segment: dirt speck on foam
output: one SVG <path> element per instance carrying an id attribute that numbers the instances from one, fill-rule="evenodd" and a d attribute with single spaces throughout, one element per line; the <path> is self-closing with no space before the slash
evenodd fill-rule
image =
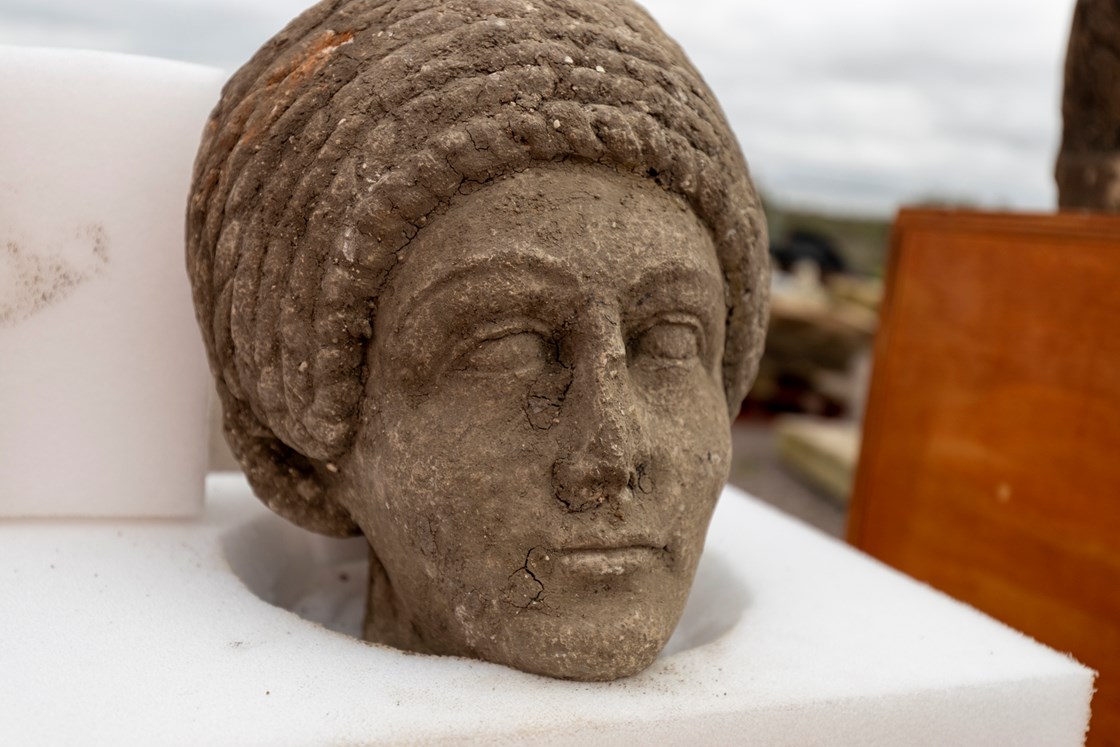
<path id="1" fill-rule="evenodd" d="M 60 251 L 38 252 L 21 242 L 9 240 L 0 245 L 0 327 L 13 326 L 42 310 L 65 299 L 78 287 L 104 273 L 109 264 L 108 238 L 103 226 L 96 224 L 78 230 L 77 239 L 84 245 L 77 259 L 68 259 Z"/>

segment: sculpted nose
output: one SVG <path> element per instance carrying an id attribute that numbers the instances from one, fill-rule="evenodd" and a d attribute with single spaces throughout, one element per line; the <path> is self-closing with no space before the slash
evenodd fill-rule
<path id="1" fill-rule="evenodd" d="M 591 360 L 577 361 L 573 367 L 573 379 L 561 415 L 564 436 L 561 454 L 553 466 L 553 484 L 556 497 L 570 511 L 579 512 L 594 508 L 612 499 L 622 497 L 630 490 L 634 478 L 639 436 L 636 407 L 627 370 L 625 346 L 620 339 L 611 349 L 603 351 Z"/>

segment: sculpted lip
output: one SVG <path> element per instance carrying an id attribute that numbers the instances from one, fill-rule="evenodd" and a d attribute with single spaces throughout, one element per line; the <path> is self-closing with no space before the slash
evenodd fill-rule
<path id="1" fill-rule="evenodd" d="M 643 544 L 608 547 L 572 547 L 551 550 L 556 565 L 570 572 L 598 575 L 622 575 L 662 562 L 666 554 L 666 548 Z"/>

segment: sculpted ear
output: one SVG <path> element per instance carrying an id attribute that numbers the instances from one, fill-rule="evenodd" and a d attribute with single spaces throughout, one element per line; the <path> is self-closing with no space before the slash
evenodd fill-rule
<path id="1" fill-rule="evenodd" d="M 273 511 L 297 525 L 314 532 L 335 537 L 360 536 L 361 531 L 348 512 L 335 498 L 330 479 L 331 464 L 307 458 L 280 440 L 254 416 L 249 407 L 219 386 L 224 412 L 224 430 L 232 450 L 258 498 Z"/>

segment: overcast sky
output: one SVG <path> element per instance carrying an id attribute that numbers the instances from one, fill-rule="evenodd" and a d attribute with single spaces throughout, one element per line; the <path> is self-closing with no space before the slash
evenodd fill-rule
<path id="1" fill-rule="evenodd" d="M 645 0 L 644 5 L 683 46 L 720 98 L 761 187 L 776 202 L 838 211 L 889 214 L 901 204 L 934 198 L 968 201 L 984 206 L 1048 210 L 1056 201 L 1051 172 L 1060 133 L 1061 69 L 1074 0 Z M 231 71 L 309 3 L 305 0 L 0 0 L 0 43 L 76 47 L 137 53 L 212 64 Z"/>

